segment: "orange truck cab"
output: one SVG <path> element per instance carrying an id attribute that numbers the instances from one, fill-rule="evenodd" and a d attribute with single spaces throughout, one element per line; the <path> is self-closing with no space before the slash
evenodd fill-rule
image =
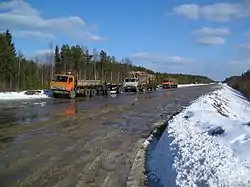
<path id="1" fill-rule="evenodd" d="M 70 74 L 55 74 L 52 80 L 51 82 L 50 80 L 50 88 L 53 93 L 54 97 L 57 97 L 59 95 L 69 95 L 71 97 L 75 97 L 76 93 L 75 89 L 77 84 L 77 80 L 76 77 Z"/>

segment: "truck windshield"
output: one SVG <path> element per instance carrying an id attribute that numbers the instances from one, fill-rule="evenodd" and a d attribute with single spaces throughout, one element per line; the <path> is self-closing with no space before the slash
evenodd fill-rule
<path id="1" fill-rule="evenodd" d="M 133 78 L 128 78 L 124 80 L 126 81 L 124 82 L 135 82 L 137 80 Z"/>
<path id="2" fill-rule="evenodd" d="M 53 81 L 58 82 L 67 82 L 68 76 L 54 76 Z"/>

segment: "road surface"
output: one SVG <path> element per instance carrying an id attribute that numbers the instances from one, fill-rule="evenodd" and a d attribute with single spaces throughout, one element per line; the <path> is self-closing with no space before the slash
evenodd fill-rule
<path id="1" fill-rule="evenodd" d="M 189 87 L 161 91 L 139 95 L 121 95 L 116 98 L 103 98 L 98 101 L 88 101 L 78 100 L 75 102 L 63 100 L 52 101 L 44 108 L 40 110 L 36 109 L 37 116 L 47 113 L 51 114 L 50 118 L 17 125 L 8 125 L 1 127 L 0 136 L 1 141 L 0 144 L 0 181 L 1 187 L 9 186 L 44 187 L 69 187 L 73 186 L 80 187 L 110 187 L 125 186 L 132 163 L 136 155 L 138 142 L 146 139 L 154 128 L 153 123 L 170 116 L 195 99 L 204 94 L 217 88 L 216 84 L 207 86 Z M 66 105 L 71 107 L 62 115 L 54 115 L 56 111 L 61 109 Z"/>

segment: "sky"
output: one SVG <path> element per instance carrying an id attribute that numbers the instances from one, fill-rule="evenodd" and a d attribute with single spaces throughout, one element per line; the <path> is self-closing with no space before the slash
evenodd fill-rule
<path id="1" fill-rule="evenodd" d="M 72 45 L 80 45 L 87 46 L 90 50 L 95 49 L 99 51 L 104 50 L 110 55 L 114 56 L 119 60 L 125 57 L 130 58 L 135 65 L 141 65 L 155 71 L 173 73 L 179 73 L 198 74 L 208 76 L 216 80 L 222 80 L 228 76 L 241 74 L 250 68 L 250 0 L 230 0 L 204 0 L 200 1 L 196 0 L 178 0 L 173 1 L 167 0 L 148 1 L 142 0 L 131 1 L 125 0 L 111 0 L 107 1 L 93 0 L 89 1 L 85 0 L 8 0 L 0 0 L 0 31 L 4 31 L 8 28 L 12 33 L 17 50 L 28 56 L 42 55 L 48 53 L 56 44 L 60 46 L 65 43 Z"/>

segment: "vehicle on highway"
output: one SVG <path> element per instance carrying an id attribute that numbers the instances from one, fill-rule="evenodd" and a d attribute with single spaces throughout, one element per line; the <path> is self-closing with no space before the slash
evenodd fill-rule
<path id="1" fill-rule="evenodd" d="M 177 81 L 176 80 L 172 78 L 167 78 L 169 79 L 164 79 L 162 82 L 162 88 L 164 89 L 177 88 L 178 86 Z"/>
<path id="2" fill-rule="evenodd" d="M 110 94 L 120 94 L 121 92 L 121 85 L 119 84 L 108 84 L 108 87 Z"/>
<path id="3" fill-rule="evenodd" d="M 138 87 L 139 81 L 138 83 L 138 78 L 134 77 L 128 77 L 124 79 L 123 86 L 124 92 L 137 92 L 139 91 Z"/>
<path id="4" fill-rule="evenodd" d="M 155 91 L 156 89 L 155 76 L 146 72 L 138 71 L 131 71 L 128 73 L 128 77 L 125 78 L 123 84 L 124 93 L 125 92 L 140 92 L 151 91 Z"/>
<path id="5" fill-rule="evenodd" d="M 76 76 L 72 75 L 70 72 L 66 74 L 55 74 L 52 81 L 50 81 L 50 89 L 52 92 L 54 97 L 58 97 L 60 95 L 67 95 L 69 98 L 74 99 L 77 95 L 82 96 L 89 97 L 102 94 L 103 95 L 107 95 L 107 89 L 108 91 L 107 85 L 100 80 L 78 80 Z"/>

